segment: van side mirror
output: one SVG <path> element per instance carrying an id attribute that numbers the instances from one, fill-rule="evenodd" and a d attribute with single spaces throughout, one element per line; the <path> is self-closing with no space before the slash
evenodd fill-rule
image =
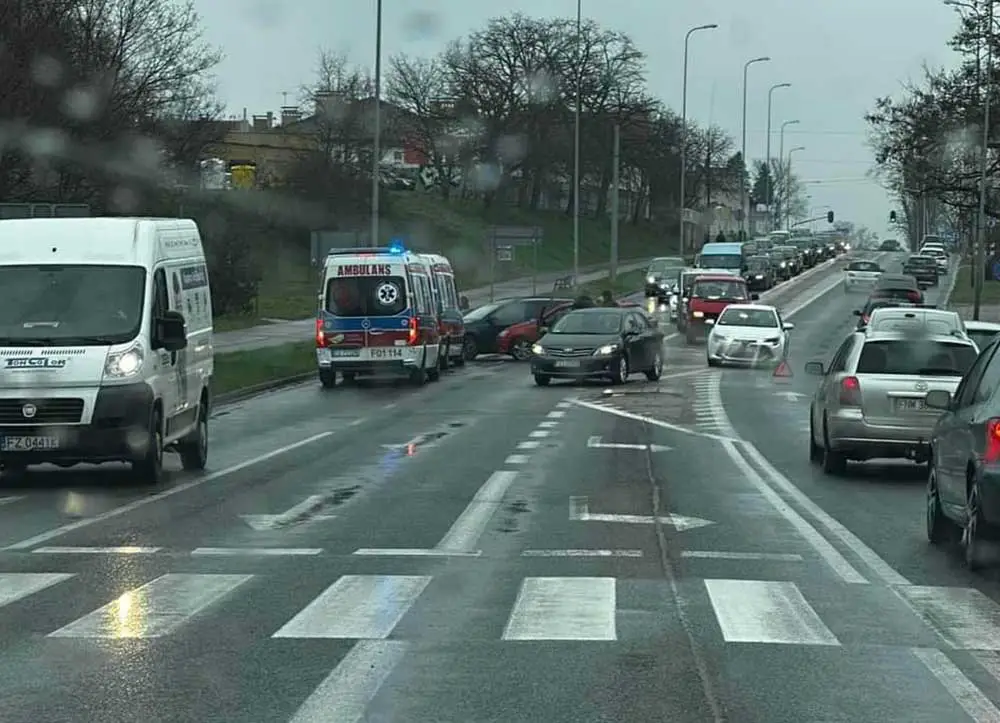
<path id="1" fill-rule="evenodd" d="M 862 311 L 860 310 L 855 310 L 852 312 L 854 316 L 858 316 L 858 317 L 862 316 Z"/>
<path id="2" fill-rule="evenodd" d="M 187 348 L 187 339 L 186 322 L 183 315 L 178 311 L 170 310 L 154 320 L 153 349 L 163 349 L 169 352 L 175 352 Z"/>
<path id="3" fill-rule="evenodd" d="M 549 327 L 547 326 L 540 326 L 538 327 L 538 331 L 539 337 L 549 332 Z"/>
<path id="4" fill-rule="evenodd" d="M 951 394 L 945 390 L 934 390 L 927 393 L 925 400 L 926 406 L 933 409 L 944 410 L 950 410 L 952 401 Z"/>
<path id="5" fill-rule="evenodd" d="M 805 372 L 810 375 L 819 376 L 825 376 L 825 370 L 822 362 L 815 361 L 811 362 L 807 362 L 805 366 Z"/>

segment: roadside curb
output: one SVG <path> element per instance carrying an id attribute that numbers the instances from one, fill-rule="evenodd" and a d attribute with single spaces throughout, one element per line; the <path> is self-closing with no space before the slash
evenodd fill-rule
<path id="1" fill-rule="evenodd" d="M 220 406 L 228 406 L 268 392 L 277 390 L 303 383 L 316 378 L 317 372 L 313 371 L 273 380 L 212 396 L 213 407 Z"/>

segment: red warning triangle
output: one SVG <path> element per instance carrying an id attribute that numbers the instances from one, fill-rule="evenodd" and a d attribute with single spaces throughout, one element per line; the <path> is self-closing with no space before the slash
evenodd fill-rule
<path id="1" fill-rule="evenodd" d="M 786 361 L 782 360 L 775 370 L 773 374 L 774 377 L 789 378 L 793 376 L 792 370 Z"/>

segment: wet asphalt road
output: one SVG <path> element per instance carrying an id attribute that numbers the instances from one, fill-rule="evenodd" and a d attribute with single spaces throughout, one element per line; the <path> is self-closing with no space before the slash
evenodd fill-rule
<path id="1" fill-rule="evenodd" d="M 928 721 L 996 720 L 1000 639 L 1000 585 L 964 573 L 952 554 L 929 550 L 922 536 L 922 476 L 901 466 L 865 468 L 856 476 L 832 481 L 807 464 L 804 399 L 775 392 L 811 393 L 814 382 L 799 371 L 812 354 L 829 355 L 849 328 L 851 303 L 837 287 L 793 316 L 795 377 L 785 384 L 750 370 L 708 370 L 702 349 L 668 341 L 668 370 L 659 385 L 635 380 L 609 396 L 602 385 L 534 387 L 525 367 L 509 362 L 476 363 L 420 390 L 382 385 L 325 392 L 313 384 L 219 409 L 213 421 L 211 471 L 198 477 L 175 472 L 160 490 L 142 489 L 75 470 L 35 473 L 0 493 L 0 721 L 438 722 L 503 721 L 667 721 L 678 722 Z M 780 295 L 786 313 L 834 282 L 823 271 Z"/>

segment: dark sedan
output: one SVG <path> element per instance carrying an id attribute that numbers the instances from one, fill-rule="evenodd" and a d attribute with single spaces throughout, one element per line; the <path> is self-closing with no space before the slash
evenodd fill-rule
<path id="1" fill-rule="evenodd" d="M 537 385 L 546 387 L 553 378 L 576 379 L 610 379 L 613 384 L 623 384 L 632 373 L 643 372 L 650 381 L 657 381 L 662 375 L 664 334 L 655 323 L 641 311 L 629 308 L 601 308 L 574 310 L 561 318 L 532 348 L 531 370 Z"/>
<path id="2" fill-rule="evenodd" d="M 903 274 L 911 276 L 915 278 L 921 287 L 938 285 L 939 281 L 939 270 L 937 261 L 933 256 L 912 255 L 903 263 Z"/>
<path id="3" fill-rule="evenodd" d="M 743 275 L 747 283 L 748 289 L 752 291 L 767 291 L 776 283 L 775 272 L 772 260 L 766 256 L 752 256 L 747 259 L 746 265 L 746 269 Z"/>

